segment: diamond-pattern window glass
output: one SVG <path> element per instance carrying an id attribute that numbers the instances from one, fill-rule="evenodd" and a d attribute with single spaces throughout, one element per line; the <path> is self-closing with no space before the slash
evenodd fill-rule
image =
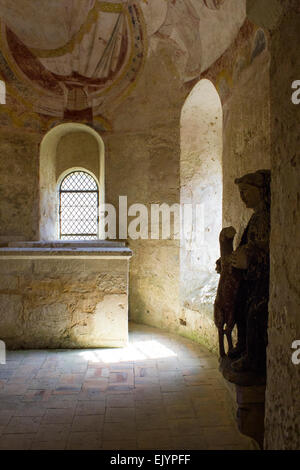
<path id="1" fill-rule="evenodd" d="M 66 176 L 63 180 L 60 187 L 60 209 L 59 213 L 60 231 L 60 238 L 64 240 L 92 240 L 98 238 L 99 220 L 98 214 L 99 198 L 99 192 L 97 183 L 93 177 L 87 173 L 82 171 L 74 171 Z"/>

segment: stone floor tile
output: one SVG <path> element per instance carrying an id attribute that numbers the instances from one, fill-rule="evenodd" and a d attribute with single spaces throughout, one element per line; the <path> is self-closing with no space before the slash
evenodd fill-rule
<path id="1" fill-rule="evenodd" d="M 64 395 L 63 397 L 55 395 L 51 396 L 45 405 L 48 409 L 74 409 L 75 411 L 78 401 L 76 400 L 76 396 L 72 395 Z"/>
<path id="2" fill-rule="evenodd" d="M 144 401 L 151 400 L 161 400 L 162 396 L 162 391 L 160 385 L 152 385 L 140 384 L 136 384 L 136 386 L 134 392 L 135 400 L 139 401 L 140 400 Z"/>
<path id="3" fill-rule="evenodd" d="M 86 400 L 93 401 L 104 401 L 105 403 L 106 397 L 106 393 L 100 390 L 82 390 L 76 395 L 76 399 L 79 401 L 88 401 Z"/>
<path id="4" fill-rule="evenodd" d="M 93 416 L 89 415 L 85 416 L 81 415 L 76 415 L 73 420 L 72 425 L 72 432 L 101 432 L 101 431 L 103 427 L 104 419 L 104 415 L 97 415 Z"/>
<path id="5" fill-rule="evenodd" d="M 80 385 L 84 382 L 85 378 L 85 374 L 61 374 L 57 383 L 58 386 L 63 385 Z"/>
<path id="6" fill-rule="evenodd" d="M 22 398 L 22 401 L 28 402 L 27 401 L 31 402 L 35 401 L 34 402 L 48 401 L 49 399 L 52 395 L 53 391 L 51 390 L 28 390 L 24 395 Z"/>
<path id="7" fill-rule="evenodd" d="M 191 418 L 195 418 L 196 417 L 196 413 L 192 405 L 183 403 L 181 404 L 175 404 L 175 405 L 169 404 L 171 405 L 167 404 L 166 405 L 165 407 L 168 419 Z"/>
<path id="8" fill-rule="evenodd" d="M 80 385 L 60 385 L 58 383 L 54 391 L 53 390 L 53 394 L 57 395 L 61 395 L 68 394 L 66 395 L 73 394 L 77 394 L 82 390 L 82 386 Z"/>
<path id="9" fill-rule="evenodd" d="M 187 386 L 186 389 L 187 392 L 190 396 L 192 400 L 198 400 L 196 399 L 206 398 L 211 399 L 209 398 L 214 397 L 216 399 L 215 389 L 212 385 L 204 384 L 200 384 L 202 385 L 194 386 Z"/>
<path id="10" fill-rule="evenodd" d="M 128 394 L 123 393 L 125 394 L 114 395 L 110 395 L 112 394 L 107 395 L 106 404 L 107 407 L 130 408 L 134 407 L 135 403 L 134 398 L 132 394 Z"/>
<path id="11" fill-rule="evenodd" d="M 106 408 L 105 417 L 105 422 L 120 423 L 131 421 L 135 420 L 136 413 L 135 412 L 135 408 L 128 408 L 112 407 L 108 407 Z"/>
<path id="12" fill-rule="evenodd" d="M 108 378 L 110 374 L 110 369 L 106 367 L 102 367 L 102 366 L 98 368 L 94 367 L 95 368 L 89 367 L 88 368 L 86 374 L 86 379 L 93 379 L 104 378 Z"/>
<path id="13" fill-rule="evenodd" d="M 137 412 L 136 417 L 136 426 L 138 431 L 155 430 L 168 430 L 168 423 L 166 415 L 164 413 L 160 414 L 156 414 L 142 413 Z"/>
<path id="14" fill-rule="evenodd" d="M 0 426 L 6 426 L 9 422 L 14 413 L 14 410 L 10 409 L 12 410 L 0 410 Z"/>
<path id="15" fill-rule="evenodd" d="M 136 427 L 135 422 L 130 421 L 126 423 L 122 423 L 121 427 L 120 424 L 121 423 L 117 423 L 105 422 L 103 428 L 103 435 L 107 441 L 115 440 L 132 439 L 136 439 L 137 435 Z"/>
<path id="16" fill-rule="evenodd" d="M 66 448 L 68 450 L 100 450 L 102 447 L 102 434 L 97 432 L 71 432 L 69 436 Z"/>
<path id="17" fill-rule="evenodd" d="M 24 403 L 22 403 L 18 409 L 14 411 L 13 415 L 16 417 L 43 417 L 46 412 L 46 406 L 45 402 L 32 402 L 34 403 L 28 402 Z"/>
<path id="18" fill-rule="evenodd" d="M 168 431 L 169 430 L 146 430 L 144 431 L 139 431 L 137 438 L 137 443 L 140 450 L 171 450 L 173 449 L 174 443 L 172 438 Z"/>
<path id="19" fill-rule="evenodd" d="M 171 436 L 173 437 L 186 436 L 197 436 L 200 432 L 200 423 L 198 419 L 196 418 L 182 418 L 178 419 L 173 419 L 168 421 L 170 432 Z"/>
<path id="20" fill-rule="evenodd" d="M 172 360 L 158 360 L 157 363 L 157 367 L 159 371 L 171 371 L 180 370 L 181 366 L 181 363 L 176 359 Z"/>
<path id="21" fill-rule="evenodd" d="M 162 397 L 164 402 L 164 404 L 173 405 L 177 405 L 184 404 L 188 405 L 192 403 L 192 399 L 190 395 L 186 392 L 186 388 L 183 392 L 166 392 L 162 393 Z"/>
<path id="22" fill-rule="evenodd" d="M 65 450 L 67 447 L 67 441 L 65 440 L 56 440 L 38 441 L 34 439 L 33 440 L 30 449 L 31 450 Z"/>
<path id="23" fill-rule="evenodd" d="M 208 444 L 204 436 L 200 434 L 193 436 L 184 436 L 174 437 L 173 440 L 173 448 L 177 450 L 202 450 L 206 451 L 208 448 Z"/>
<path id="24" fill-rule="evenodd" d="M 4 434 L 17 434 L 36 433 L 39 427 L 39 425 L 41 421 L 41 417 L 39 416 L 37 417 L 12 417 L 9 422 L 7 426 L 5 427 Z"/>
<path id="25" fill-rule="evenodd" d="M 4 369 L 0 368 L 0 378 L 1 382 L 3 379 L 3 384 L 5 383 L 4 380 L 8 379 L 13 376 L 14 372 L 14 370 L 12 370 Z"/>
<path id="26" fill-rule="evenodd" d="M 0 439 L 0 450 L 29 450 L 31 447 L 34 435 L 26 434 L 25 435 L 19 434 L 13 435 L 15 434 L 9 435 L 2 434 L 1 438 Z"/>
<path id="27" fill-rule="evenodd" d="M 173 381 L 160 381 L 160 387 L 162 392 L 174 392 L 179 391 L 179 392 L 183 391 L 184 393 L 186 386 L 183 380 L 175 380 Z"/>
<path id="28" fill-rule="evenodd" d="M 73 350 L 7 351 L 7 365 L 0 366 L 0 449 L 34 449 L 39 450 L 81 449 L 85 450 L 100 449 L 118 450 L 122 449 L 187 450 L 207 449 L 234 450 L 254 448 L 250 440 L 239 433 L 228 405 L 228 395 L 219 372 L 217 359 L 203 347 L 187 339 L 150 327 L 131 324 L 130 342 L 146 359 L 133 360 L 130 352 L 116 350 Z M 158 356 L 161 349 L 163 357 Z"/>
<path id="29" fill-rule="evenodd" d="M 165 409 L 165 406 L 163 401 L 161 396 L 159 400 L 147 400 L 141 401 L 143 400 L 137 401 L 135 402 L 136 406 L 136 411 L 138 412 L 139 410 L 145 413 L 146 412 L 152 414 L 160 413 L 164 413 Z"/>
<path id="30" fill-rule="evenodd" d="M 68 437 L 71 431 L 71 424 L 41 424 L 39 427 L 35 437 L 36 441 L 44 442 L 47 441 L 57 441 L 66 440 Z"/>
<path id="31" fill-rule="evenodd" d="M 47 409 L 47 410 L 42 420 L 43 425 L 44 424 L 71 424 L 73 420 L 75 412 L 75 409 L 71 408 L 72 409 L 69 408 L 65 409 Z"/>
<path id="32" fill-rule="evenodd" d="M 107 390 L 108 386 L 109 383 L 107 378 L 103 378 L 101 379 L 95 379 L 85 380 L 82 386 L 82 390 L 85 391 L 85 390 L 100 391 L 104 392 Z"/>
<path id="33" fill-rule="evenodd" d="M 102 450 L 134 450 L 138 449 L 136 439 L 126 439 L 122 440 L 115 440 L 107 441 L 109 440 L 104 440 L 102 446 Z"/>
<path id="34" fill-rule="evenodd" d="M 89 400 L 85 401 L 78 401 L 76 407 L 75 414 L 78 415 L 85 415 L 83 416 L 92 415 L 104 415 L 106 409 L 104 400 L 98 401 L 94 400 L 92 401 Z"/>
<path id="35" fill-rule="evenodd" d="M 14 395 L 21 396 L 25 394 L 28 388 L 28 384 L 12 383 L 6 383 L 2 388 L 0 391 L 0 400 L 3 395 L 7 395 L 9 394 Z"/>

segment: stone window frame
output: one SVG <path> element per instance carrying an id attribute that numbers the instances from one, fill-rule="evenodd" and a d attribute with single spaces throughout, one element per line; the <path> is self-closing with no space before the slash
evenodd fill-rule
<path id="1" fill-rule="evenodd" d="M 62 137 L 69 133 L 78 131 L 82 132 L 86 132 L 93 136 L 98 141 L 99 159 L 99 175 L 98 177 L 92 173 L 92 176 L 96 179 L 99 189 L 99 200 L 100 204 L 99 221 L 99 240 L 105 240 L 104 212 L 105 202 L 105 149 L 104 142 L 98 132 L 88 125 L 70 122 L 57 125 L 48 131 L 43 138 L 40 144 L 40 166 L 39 170 L 40 178 L 39 224 L 39 240 L 44 241 L 52 241 L 59 240 L 57 194 L 57 184 L 58 180 L 55 174 L 55 168 L 56 154 L 58 143 Z M 90 171 L 83 167 L 80 170 L 88 172 Z M 67 172 L 72 171 L 69 168 Z"/>

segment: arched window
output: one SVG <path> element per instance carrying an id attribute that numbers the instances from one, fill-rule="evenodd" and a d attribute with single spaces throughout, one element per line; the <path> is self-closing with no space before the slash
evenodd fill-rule
<path id="1" fill-rule="evenodd" d="M 67 174 L 63 179 L 59 188 L 59 237 L 63 240 L 93 240 L 99 238 L 99 189 L 95 178 L 85 171 L 78 170 Z"/>
<path id="2" fill-rule="evenodd" d="M 6 102 L 6 85 L 4 81 L 0 80 L 0 104 L 4 104 L 5 106 Z"/>

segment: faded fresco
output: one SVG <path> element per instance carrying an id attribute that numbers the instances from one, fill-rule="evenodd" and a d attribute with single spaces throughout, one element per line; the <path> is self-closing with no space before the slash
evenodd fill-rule
<path id="1" fill-rule="evenodd" d="M 201 48 L 201 33 L 206 27 L 206 21 L 212 21 L 209 11 L 218 10 L 221 6 L 230 4 L 231 0 L 188 0 L 111 0 L 107 1 L 95 0 L 54 0 L 50 2 L 41 0 L 38 5 L 44 4 L 44 8 L 36 9 L 36 3 L 32 0 L 16 0 L 13 4 L 8 0 L 0 0 L 1 29 L 0 34 L 0 77 L 6 82 L 13 107 L 22 108 L 22 116 L 30 114 L 31 118 L 52 120 L 54 125 L 64 120 L 86 122 L 97 122 L 100 126 L 98 130 L 109 130 L 112 126 L 109 120 L 110 111 L 129 95 L 135 87 L 147 59 L 162 45 L 172 50 L 176 59 L 176 68 L 182 82 L 187 82 L 196 78 L 201 72 L 203 61 L 203 52 Z M 19 121 L 14 117 L 15 124 L 24 124 L 24 119 Z M 202 17 L 205 26 L 200 26 Z"/>

